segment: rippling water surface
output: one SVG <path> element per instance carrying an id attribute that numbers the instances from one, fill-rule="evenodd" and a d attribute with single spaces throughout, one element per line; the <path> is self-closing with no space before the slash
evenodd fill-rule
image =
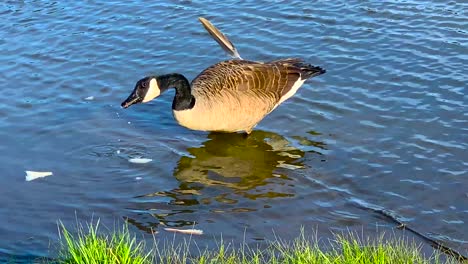
<path id="1" fill-rule="evenodd" d="M 108 226 L 127 218 L 135 231 L 151 239 L 150 230 L 160 231 L 157 237 L 173 237 L 161 227 L 195 227 L 205 231 L 205 235 L 195 238 L 200 245 L 214 245 L 214 237 L 257 244 L 276 235 L 286 239 L 295 237 L 302 226 L 327 238 L 331 231 L 362 230 L 368 234 L 394 229 L 394 223 L 371 211 L 363 210 L 362 205 L 387 210 L 421 233 L 463 253 L 468 253 L 468 113 L 467 109 L 468 57 L 468 5 L 462 1 L 319 1 L 215 1 L 101 1 L 6 1 L 0 4 L 0 85 L 2 92 L 0 107 L 0 168 L 0 258 L 54 255 L 53 245 L 58 237 L 57 220 L 68 225 L 98 217 Z M 227 57 L 196 20 L 204 15 L 230 37 L 243 57 L 253 60 L 270 60 L 287 57 L 299 57 L 327 69 L 327 73 L 306 82 L 299 92 L 265 119 L 248 139 L 236 134 L 219 134 L 190 131 L 177 125 L 170 110 L 173 92 L 169 92 L 148 105 L 139 105 L 123 111 L 119 105 L 140 77 L 150 74 L 178 72 L 192 79 L 203 69 Z M 24 180 L 24 170 L 52 171 L 54 176 L 30 182 Z M 133 164 L 127 161 L 133 157 L 152 158 L 153 163 Z"/>

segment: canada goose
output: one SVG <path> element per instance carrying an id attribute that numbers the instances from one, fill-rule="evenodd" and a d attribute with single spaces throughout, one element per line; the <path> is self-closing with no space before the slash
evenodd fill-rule
<path id="1" fill-rule="evenodd" d="M 121 104 L 124 109 L 136 103 L 145 103 L 151 101 L 170 88 L 175 88 L 175 96 L 172 103 L 173 115 L 179 124 L 192 130 L 234 132 L 245 131 L 248 135 L 252 130 L 262 119 L 279 105 L 292 96 L 307 79 L 325 73 L 324 69 L 305 63 L 300 59 L 294 58 L 283 59 L 266 62 L 251 61 L 242 59 L 233 44 L 214 26 L 207 20 L 200 17 L 200 22 L 210 34 L 233 59 L 220 62 L 209 67 L 203 71 L 190 83 L 183 75 L 176 73 L 145 77 L 137 82 L 131 95 Z"/>

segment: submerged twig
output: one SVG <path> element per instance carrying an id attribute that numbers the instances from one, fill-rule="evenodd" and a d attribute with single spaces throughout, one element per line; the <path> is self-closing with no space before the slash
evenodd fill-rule
<path id="1" fill-rule="evenodd" d="M 203 231 L 198 229 L 181 229 L 169 228 L 165 228 L 163 229 L 169 232 L 173 232 L 185 234 L 196 235 L 202 235 L 203 233 Z"/>
<path id="2" fill-rule="evenodd" d="M 397 224 L 397 228 L 403 230 L 407 230 L 412 233 L 421 238 L 435 248 L 446 254 L 451 256 L 457 259 L 458 261 L 463 262 L 468 261 L 468 258 L 460 253 L 453 249 L 443 245 L 435 240 L 425 235 L 410 227 L 406 224 L 397 219 L 398 218 L 386 210 L 382 209 L 371 208 L 359 203 L 354 204 L 362 209 L 374 212 L 379 214 L 383 216 L 393 222 Z"/>

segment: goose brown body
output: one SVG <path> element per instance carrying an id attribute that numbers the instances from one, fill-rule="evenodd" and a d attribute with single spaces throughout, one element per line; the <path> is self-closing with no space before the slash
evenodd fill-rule
<path id="1" fill-rule="evenodd" d="M 323 69 L 306 64 L 298 59 L 284 59 L 270 62 L 259 62 L 243 60 L 231 60 L 218 63 L 208 68 L 198 75 L 191 83 L 191 91 L 196 100 L 193 108 L 184 110 L 173 110 L 174 117 L 180 125 L 195 130 L 232 132 L 241 131 L 251 132 L 252 128 L 281 103 L 293 95 L 306 79 L 324 73 Z"/>

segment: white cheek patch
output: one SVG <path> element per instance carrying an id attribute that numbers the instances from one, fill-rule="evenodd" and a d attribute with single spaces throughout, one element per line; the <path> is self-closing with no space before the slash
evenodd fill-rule
<path id="1" fill-rule="evenodd" d="M 155 78 L 152 78 L 150 82 L 148 90 L 143 100 L 144 103 L 148 102 L 152 100 L 160 95 L 160 89 L 157 82 Z"/>

